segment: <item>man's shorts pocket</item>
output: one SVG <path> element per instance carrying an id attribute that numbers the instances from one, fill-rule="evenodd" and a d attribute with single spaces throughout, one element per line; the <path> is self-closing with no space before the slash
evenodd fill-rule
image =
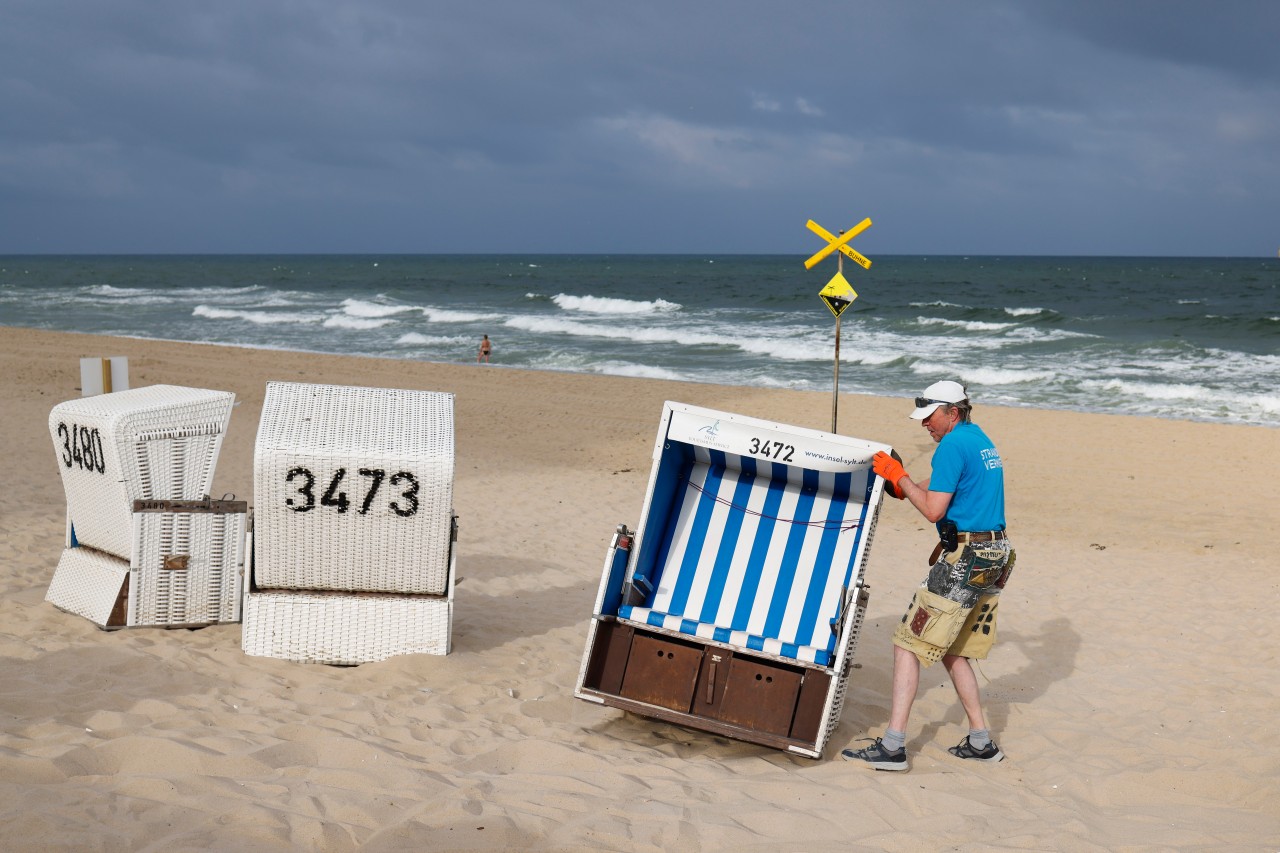
<path id="1" fill-rule="evenodd" d="M 893 643 L 915 654 L 925 666 L 941 659 L 956 639 L 969 613 L 969 608 L 960 603 L 930 592 L 921 586 L 916 591 L 907 612 L 894 631 L 892 639 Z"/>
<path id="2" fill-rule="evenodd" d="M 907 622 L 910 632 L 924 642 L 945 649 L 954 641 L 967 615 L 967 609 L 959 602 L 953 601 L 920 588 L 916 593 Z"/>

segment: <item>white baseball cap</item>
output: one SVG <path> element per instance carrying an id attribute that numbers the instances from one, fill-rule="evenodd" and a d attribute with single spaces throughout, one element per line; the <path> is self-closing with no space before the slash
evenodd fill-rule
<path id="1" fill-rule="evenodd" d="M 911 413 L 910 417 L 917 420 L 922 420 L 927 418 L 943 403 L 952 404 L 963 402 L 968 396 L 963 386 L 956 382 L 948 380 L 943 380 L 932 384 L 925 389 L 922 396 L 915 398 L 916 409 Z"/>

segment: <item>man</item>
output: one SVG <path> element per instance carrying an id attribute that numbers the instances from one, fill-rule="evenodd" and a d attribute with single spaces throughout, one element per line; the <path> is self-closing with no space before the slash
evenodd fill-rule
<path id="1" fill-rule="evenodd" d="M 1001 761 L 1005 755 L 991 739 L 981 705 L 978 684 L 969 660 L 985 658 L 994 641 L 997 597 L 1013 568 L 1015 553 L 1005 532 L 1003 467 L 999 453 L 984 432 L 970 420 L 971 408 L 965 388 L 955 381 L 940 381 L 928 386 L 910 416 L 919 421 L 938 445 L 933 455 L 931 477 L 919 483 L 911 480 L 900 462 L 882 451 L 873 458 L 873 471 L 886 479 L 887 490 L 895 497 L 908 500 L 925 518 L 937 525 L 940 541 L 929 561 L 930 571 L 893 635 L 894 663 L 890 719 L 884 735 L 867 748 L 843 750 L 844 759 L 864 762 L 879 770 L 907 770 L 905 734 L 922 667 L 942 659 L 967 715 L 970 730 L 968 736 L 948 752 L 959 758 L 989 762 Z"/>

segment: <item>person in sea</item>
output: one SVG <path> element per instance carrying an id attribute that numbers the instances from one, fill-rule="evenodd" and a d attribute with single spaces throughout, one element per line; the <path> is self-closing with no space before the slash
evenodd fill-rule
<path id="1" fill-rule="evenodd" d="M 485 334 L 480 343 L 477 358 L 477 363 L 483 362 L 489 363 L 492 346 L 487 334 Z"/>
<path id="2" fill-rule="evenodd" d="M 928 520 L 936 524 L 940 540 L 929 559 L 930 570 L 892 636 L 894 659 L 890 717 L 884 735 L 865 748 L 842 750 L 843 759 L 865 763 L 878 770 L 907 771 L 905 735 L 922 668 L 942 660 L 968 718 L 969 734 L 948 752 L 959 758 L 988 762 L 1000 762 L 1005 756 L 991 738 L 981 703 L 980 691 L 970 660 L 986 658 L 995 640 L 998 597 L 1012 571 L 1016 555 L 1005 529 L 1003 462 L 991 439 L 971 419 L 972 408 L 965 387 L 954 381 L 939 381 L 926 388 L 909 417 L 919 420 L 936 443 L 930 478 L 916 483 L 896 458 L 881 451 L 873 459 L 873 470 L 886 480 L 886 490 L 897 499 L 905 499 Z"/>

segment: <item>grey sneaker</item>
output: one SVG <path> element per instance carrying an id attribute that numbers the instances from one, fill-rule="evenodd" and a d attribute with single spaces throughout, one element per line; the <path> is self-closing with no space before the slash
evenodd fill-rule
<path id="1" fill-rule="evenodd" d="M 989 742 L 987 746 L 980 750 L 973 747 L 967 735 L 957 746 L 949 748 L 949 753 L 959 758 L 989 762 L 999 762 L 1005 757 L 994 741 Z"/>
<path id="2" fill-rule="evenodd" d="M 904 771 L 909 769 L 906 754 L 905 747 L 892 751 L 885 748 L 882 742 L 882 738 L 876 738 L 871 746 L 859 750 L 845 749 L 840 753 L 845 760 L 865 762 L 877 770 L 892 771 Z"/>

